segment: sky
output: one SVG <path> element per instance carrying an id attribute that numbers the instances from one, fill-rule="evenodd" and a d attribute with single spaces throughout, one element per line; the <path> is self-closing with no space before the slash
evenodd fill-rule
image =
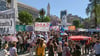
<path id="1" fill-rule="evenodd" d="M 87 0 L 18 0 L 18 1 L 33 7 L 39 10 L 42 8 L 44 8 L 46 12 L 48 3 L 50 4 L 50 13 L 51 15 L 55 15 L 59 17 L 60 17 L 60 11 L 65 10 L 67 10 L 67 14 L 72 13 L 70 14 L 77 15 L 80 17 L 85 18 L 87 17 L 86 12 L 86 8 L 89 3 L 89 1 Z"/>

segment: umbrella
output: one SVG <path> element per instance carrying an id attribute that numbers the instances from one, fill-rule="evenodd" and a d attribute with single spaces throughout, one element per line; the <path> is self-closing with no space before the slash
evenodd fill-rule
<path id="1" fill-rule="evenodd" d="M 84 36 L 72 36 L 68 37 L 68 39 L 73 40 L 90 40 L 91 38 L 92 37 Z"/>
<path id="2" fill-rule="evenodd" d="M 3 40 L 10 41 L 14 41 L 18 42 L 18 39 L 16 37 L 12 36 L 7 36 L 3 38 L 5 39 Z"/>
<path id="3" fill-rule="evenodd" d="M 64 33 L 60 33 L 61 36 L 67 36 L 69 34 Z"/>

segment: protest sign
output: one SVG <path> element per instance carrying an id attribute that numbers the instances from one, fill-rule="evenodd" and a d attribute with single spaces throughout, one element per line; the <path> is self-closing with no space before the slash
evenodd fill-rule
<path id="1" fill-rule="evenodd" d="M 36 22 L 35 25 L 35 31 L 49 31 L 50 23 L 48 22 Z"/>
<path id="2" fill-rule="evenodd" d="M 15 28 L 14 23 L 14 19 L 10 18 L 12 19 L 0 19 L 0 34 L 11 34 L 15 33 Z"/>

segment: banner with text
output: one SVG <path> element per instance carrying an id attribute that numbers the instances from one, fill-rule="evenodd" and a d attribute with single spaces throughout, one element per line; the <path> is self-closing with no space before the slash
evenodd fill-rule
<path id="1" fill-rule="evenodd" d="M 12 18 L 10 19 L 0 19 L 0 34 L 14 34 L 15 32 L 14 19 Z"/>
<path id="2" fill-rule="evenodd" d="M 48 22 L 36 22 L 35 25 L 35 31 L 49 31 L 50 23 Z"/>

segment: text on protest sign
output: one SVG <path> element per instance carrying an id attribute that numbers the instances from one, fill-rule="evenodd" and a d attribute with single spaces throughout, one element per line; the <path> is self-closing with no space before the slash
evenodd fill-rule
<path id="1" fill-rule="evenodd" d="M 42 22 L 36 22 L 35 25 L 35 31 L 49 31 L 49 29 L 50 23 Z"/>

